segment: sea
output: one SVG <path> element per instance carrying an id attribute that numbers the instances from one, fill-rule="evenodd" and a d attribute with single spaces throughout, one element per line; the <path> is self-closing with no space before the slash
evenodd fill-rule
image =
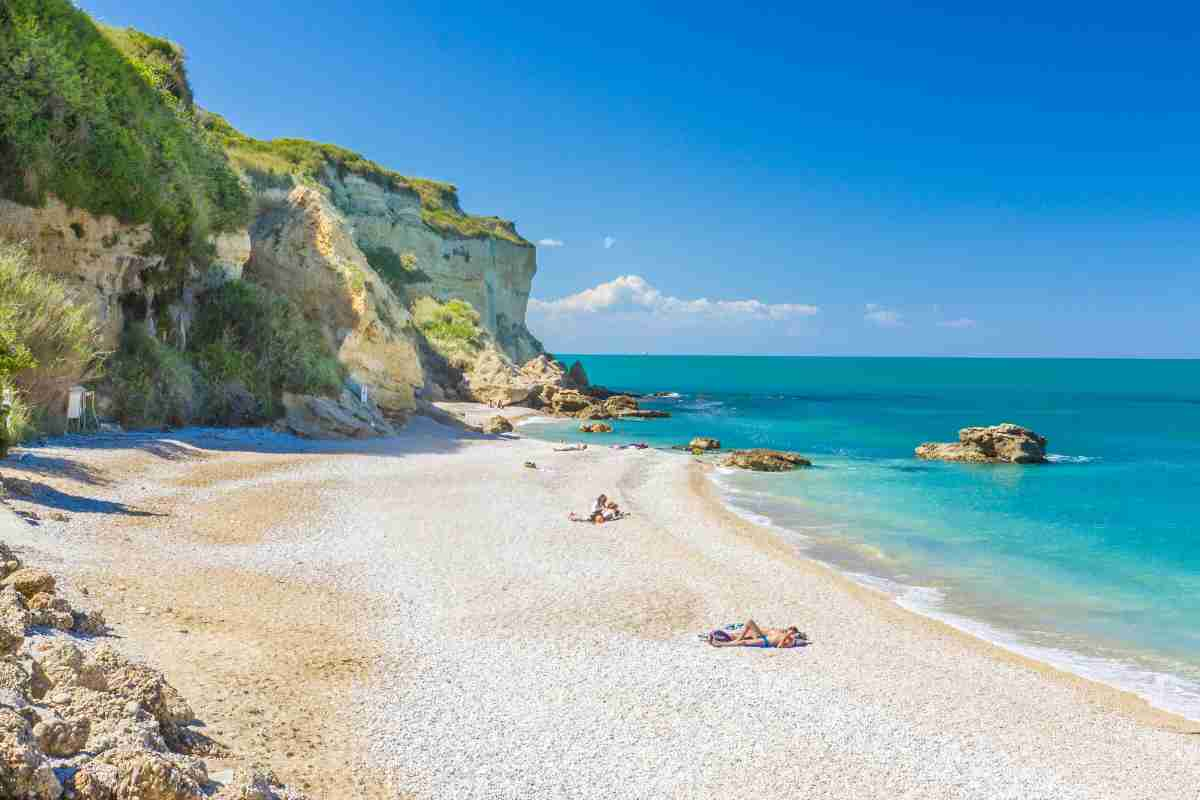
<path id="1" fill-rule="evenodd" d="M 749 520 L 771 527 L 806 554 L 889 596 L 901 605 L 1057 667 L 1136 693 L 1157 707 L 1200 721 L 1200 360 L 1108 360 L 559 355 L 565 361 L 581 360 L 593 384 L 635 392 L 669 394 L 642 400 L 642 406 L 670 411 L 670 419 L 616 421 L 612 434 L 580 434 L 575 423 L 536 421 L 522 427 L 523 434 L 603 445 L 638 441 L 666 450 L 699 435 L 717 437 L 725 448 L 767 447 L 799 451 L 814 462 L 814 467 L 777 475 L 718 469 L 713 477 L 727 506 Z M 917 460 L 912 450 L 923 441 L 956 441 L 958 428 L 1004 422 L 1019 423 L 1048 437 L 1049 463 L 1041 465 L 968 465 Z"/>

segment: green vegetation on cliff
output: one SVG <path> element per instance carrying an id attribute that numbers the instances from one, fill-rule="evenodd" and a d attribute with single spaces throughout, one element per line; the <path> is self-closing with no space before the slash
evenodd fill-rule
<path id="1" fill-rule="evenodd" d="M 66 0 L 3 0 L 0 4 L 0 194 L 23 204 L 41 206 L 51 193 L 70 206 L 116 217 L 126 223 L 150 223 L 154 234 L 151 250 L 166 256 L 168 265 L 177 273 L 188 260 L 203 260 L 209 255 L 208 235 L 247 224 L 250 200 L 222 150 L 196 121 L 180 48 L 173 43 L 135 31 L 100 26 Z"/>
<path id="2" fill-rule="evenodd" d="M 246 173 L 251 182 L 261 188 L 288 186 L 293 176 L 319 183 L 323 172 L 328 168 L 341 177 L 353 174 L 393 191 L 409 191 L 419 196 L 424 224 L 443 234 L 468 238 L 497 238 L 521 245 L 530 245 L 516 231 L 512 223 L 497 217 L 467 215 L 459 206 L 456 187 L 450 184 L 419 178 L 407 177 L 369 160 L 357 153 L 335 145 L 290 138 L 259 140 L 246 136 L 217 114 L 205 113 L 201 122 L 224 146 L 231 160 Z"/>
<path id="3" fill-rule="evenodd" d="M 36 269 L 23 246 L 0 241 L 0 389 L 16 389 L 16 405 L 6 424 L 18 441 L 31 429 L 33 413 L 29 406 L 45 408 L 55 400 L 61 400 L 65 389 L 98 364 L 99 333 L 90 311 L 74 302 L 60 280 Z"/>
<path id="4" fill-rule="evenodd" d="M 480 316 L 470 303 L 457 299 L 441 302 L 431 297 L 424 296 L 417 299 L 412 308 L 413 322 L 435 352 L 445 358 L 450 365 L 460 369 L 468 368 L 474 361 L 484 343 L 485 333 L 480 325 Z"/>

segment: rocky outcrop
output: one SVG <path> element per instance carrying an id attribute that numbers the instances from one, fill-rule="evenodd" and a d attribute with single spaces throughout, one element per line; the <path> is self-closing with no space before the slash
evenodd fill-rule
<path id="1" fill-rule="evenodd" d="M 801 467 L 810 467 L 812 462 L 795 452 L 758 448 L 753 449 L 733 451 L 721 462 L 723 466 L 732 467 L 756 471 L 775 472 L 789 471 Z"/>
<path id="2" fill-rule="evenodd" d="M 283 393 L 282 400 L 285 413 L 278 426 L 299 437 L 315 439 L 362 439 L 396 434 L 396 430 L 372 405 L 363 403 L 349 391 L 343 391 L 339 398 Z"/>
<path id="3" fill-rule="evenodd" d="M 605 399 L 602 405 L 604 411 L 612 416 L 617 416 L 640 409 L 637 402 L 634 398 L 627 395 L 616 395 Z"/>
<path id="4" fill-rule="evenodd" d="M 421 195 L 411 189 L 385 185 L 350 172 L 342 174 L 326 169 L 322 179 L 329 190 L 332 201 L 352 229 L 356 244 L 377 263 L 405 258 L 409 263 L 403 274 L 405 303 L 426 294 L 440 300 L 460 299 L 470 303 L 480 315 L 481 323 L 504 353 L 517 363 L 523 363 L 543 352 L 541 344 L 526 328 L 525 321 L 532 280 L 537 269 L 535 247 L 515 234 L 510 224 L 504 229 L 509 235 L 468 237 L 430 227 L 424 220 Z M 437 185 L 438 201 L 452 213 L 462 214 L 454 187 Z"/>
<path id="5" fill-rule="evenodd" d="M 663 418 L 667 418 L 671 416 L 670 412 L 656 409 L 640 409 L 636 409 L 623 411 L 615 415 L 621 418 L 648 419 Z"/>
<path id="6" fill-rule="evenodd" d="M 614 431 L 612 425 L 602 422 L 582 423 L 579 428 L 580 432 L 589 433 L 605 433 Z"/>
<path id="7" fill-rule="evenodd" d="M 493 435 L 512 432 L 515 428 L 508 419 L 500 415 L 495 415 L 484 422 L 481 428 L 483 433 Z"/>
<path id="8" fill-rule="evenodd" d="M 717 450 L 721 449 L 721 445 L 720 440 L 709 437 L 694 437 L 687 446 L 687 449 L 704 451 Z"/>
<path id="9" fill-rule="evenodd" d="M 572 365 L 569 371 L 568 376 L 571 385 L 580 388 L 588 387 L 590 382 L 581 362 L 576 360 Z"/>
<path id="10" fill-rule="evenodd" d="M 914 453 L 921 459 L 976 463 L 1011 463 L 1024 464 L 1045 462 L 1046 438 L 1028 429 L 1012 423 L 1003 423 L 995 426 L 962 428 L 959 432 L 959 441 L 948 443 L 927 442 L 917 447 Z"/>
<path id="11" fill-rule="evenodd" d="M 460 394 L 495 408 L 501 408 L 525 402 L 533 395 L 537 386 L 534 377 L 518 369 L 499 351 L 490 348 L 484 350 L 478 358 L 472 370 L 464 377 L 464 381 L 460 388 Z"/>
<path id="12" fill-rule="evenodd" d="M 217 791 L 197 750 L 212 747 L 189 728 L 194 722 L 192 709 L 161 673 L 144 664 L 132 662 L 107 644 L 91 645 L 68 636 L 40 636 L 34 627 L 39 624 L 32 606 L 44 597 L 52 597 L 51 606 L 64 608 L 76 618 L 101 618 L 98 614 L 73 611 L 63 598 L 55 597 L 56 581 L 42 570 L 23 568 L 11 550 L 0 542 L 0 567 L 11 580 L 0 591 L 0 618 L 18 641 L 0 656 L 0 797 L 28 800 L 197 800 L 303 800 L 283 786 L 270 772 L 240 769 L 229 783 Z M 18 587 L 35 590 L 28 603 Z"/>
<path id="13" fill-rule="evenodd" d="M 334 353 L 356 383 L 366 386 L 373 401 L 388 416 L 403 418 L 415 410 L 415 391 L 425 383 L 408 310 L 370 266 L 352 238 L 349 224 L 318 188 L 301 185 L 284 196 L 264 195 L 260 200 L 262 210 L 251 229 L 252 256 L 243 273 L 246 278 L 291 298 L 306 317 L 317 322 Z"/>

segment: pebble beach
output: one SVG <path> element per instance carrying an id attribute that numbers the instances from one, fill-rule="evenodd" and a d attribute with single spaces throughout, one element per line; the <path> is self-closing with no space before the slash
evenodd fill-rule
<path id="1" fill-rule="evenodd" d="M 1195 798 L 1200 780 L 1200 725 L 1153 709 L 1132 695 L 1052 669 L 910 612 L 803 556 L 770 532 L 723 509 L 703 465 L 682 454 L 600 448 L 558 454 L 549 443 L 516 435 L 484 436 L 418 418 L 398 437 L 365 442 L 313 443 L 265 432 L 196 432 L 32 449 L 12 463 L 59 496 L 69 520 L 14 527 L 8 543 L 68 574 L 102 601 L 126 651 L 161 667 L 221 738 L 245 752 L 264 734 L 295 746 L 259 748 L 258 757 L 318 797 L 507 798 L 652 797 Z M 802 650 L 712 649 L 697 634 L 751 617 L 764 626 L 798 625 L 812 641 Z M 604 491 L 631 516 L 602 526 L 567 521 Z"/>

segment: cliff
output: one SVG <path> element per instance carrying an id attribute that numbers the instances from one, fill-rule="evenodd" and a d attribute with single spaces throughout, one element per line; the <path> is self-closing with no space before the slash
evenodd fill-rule
<path id="1" fill-rule="evenodd" d="M 260 285 L 296 308 L 315 329 L 352 387 L 365 386 L 373 404 L 394 420 L 408 415 L 426 398 L 463 396 L 463 377 L 485 353 L 520 365 L 543 351 L 524 323 L 537 252 L 508 220 L 464 213 L 453 185 L 398 174 L 342 147 L 293 139 L 257 140 L 240 133 L 219 116 L 195 107 L 180 47 L 133 30 L 102 27 L 64 0 L 12 0 L 0 27 L 0 77 L 15 89 L 0 109 L 0 238 L 27 243 L 37 266 L 60 277 L 101 322 L 106 347 L 122 355 L 123 332 L 136 322 L 201 373 L 187 378 L 223 397 L 244 389 L 254 365 L 228 366 L 238 348 L 221 341 L 223 363 L 213 367 L 212 342 L 196 342 L 188 333 L 218 287 L 238 279 Z M 279 392 L 303 390 L 274 385 L 274 398 L 257 398 L 261 408 L 276 408 Z M 6 74 L 16 57 L 30 59 L 32 69 Z M 87 97 L 82 85 L 102 86 L 102 103 Z M 171 353 L 150 353 L 160 362 L 174 362 Z M 106 178 L 114 162 L 122 168 L 116 179 Z"/>

